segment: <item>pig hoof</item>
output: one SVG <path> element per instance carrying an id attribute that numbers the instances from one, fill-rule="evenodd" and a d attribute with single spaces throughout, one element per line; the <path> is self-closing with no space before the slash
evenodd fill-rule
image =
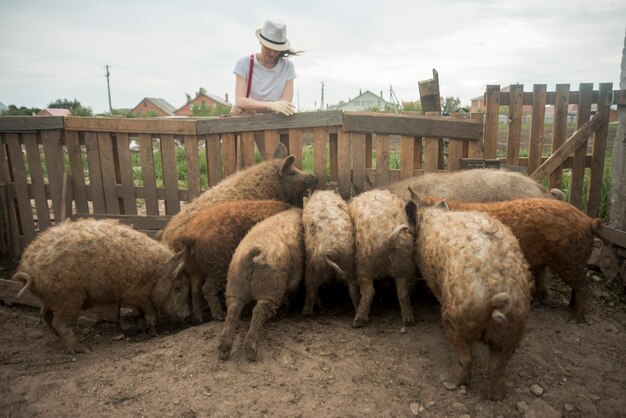
<path id="1" fill-rule="evenodd" d="M 505 392 L 504 388 L 492 388 L 487 394 L 487 399 L 488 399 L 492 401 L 499 401 L 505 398 Z"/>
<path id="2" fill-rule="evenodd" d="M 360 317 L 356 317 L 353 321 L 352 326 L 355 328 L 360 328 L 366 325 L 367 322 L 368 321 Z"/>
<path id="3" fill-rule="evenodd" d="M 410 326 L 415 325 L 415 319 L 412 317 L 411 317 L 403 320 L 403 324 L 406 326 Z"/>
<path id="4" fill-rule="evenodd" d="M 229 359 L 230 351 L 230 347 L 228 347 L 222 344 L 219 345 L 218 351 L 219 359 L 224 361 Z"/>
<path id="5" fill-rule="evenodd" d="M 256 362 L 257 360 L 257 347 L 255 343 L 249 343 L 251 344 L 246 344 L 246 345 L 245 349 L 247 358 L 249 361 Z"/>
<path id="6" fill-rule="evenodd" d="M 305 317 L 309 317 L 313 315 L 313 309 L 308 308 L 304 308 L 302 312 L 302 315 Z"/>
<path id="7" fill-rule="evenodd" d="M 89 346 L 79 343 L 68 343 L 67 346 L 67 350 L 69 354 L 84 353 L 91 353 L 92 351 Z"/>

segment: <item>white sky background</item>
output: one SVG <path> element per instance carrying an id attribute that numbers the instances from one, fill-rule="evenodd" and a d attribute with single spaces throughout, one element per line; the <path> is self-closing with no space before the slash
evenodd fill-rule
<path id="1" fill-rule="evenodd" d="M 620 64 L 626 26 L 626 1 L 620 0 L 441 0 L 437 1 L 395 0 L 238 1 L 102 0 L 76 1 L 0 0 L 0 103 L 42 108 L 59 98 L 76 99 L 96 113 L 109 111 L 104 64 L 109 64 L 113 108 L 132 108 L 145 97 L 164 98 L 177 109 L 202 86 L 210 93 L 234 100 L 234 64 L 238 58 L 261 50 L 254 33 L 268 17 L 286 22 L 292 47 L 305 53 L 292 59 L 297 71 L 294 102 L 303 112 L 320 106 L 322 81 L 325 105 L 356 97 L 360 89 L 380 93 L 388 100 L 391 85 L 400 101 L 419 100 L 418 81 L 431 78 L 433 67 L 439 72 L 441 95 L 459 97 L 463 105 L 469 105 L 471 98 L 484 94 L 486 84 L 524 84 L 525 91 L 532 91 L 532 84 L 547 84 L 550 91 L 556 83 L 569 83 L 574 91 L 582 82 L 613 82 L 613 89 L 619 89 Z"/>

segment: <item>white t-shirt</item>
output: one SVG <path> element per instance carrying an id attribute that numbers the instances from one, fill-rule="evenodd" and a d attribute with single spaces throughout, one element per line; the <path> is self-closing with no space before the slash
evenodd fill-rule
<path id="1" fill-rule="evenodd" d="M 280 99 L 282 92 L 287 81 L 295 79 L 296 75 L 293 63 L 288 60 L 281 58 L 274 68 L 269 69 L 260 64 L 255 57 L 249 98 L 257 100 L 264 101 L 276 101 Z M 247 81 L 249 72 L 250 56 L 247 56 L 238 60 L 233 71 L 237 75 L 241 76 Z"/>

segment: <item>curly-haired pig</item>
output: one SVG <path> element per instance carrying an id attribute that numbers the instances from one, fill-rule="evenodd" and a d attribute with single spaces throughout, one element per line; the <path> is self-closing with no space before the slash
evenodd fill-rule
<path id="1" fill-rule="evenodd" d="M 42 301 L 42 314 L 51 330 L 61 336 L 69 353 L 90 352 L 90 348 L 80 342 L 72 328 L 72 324 L 82 310 L 93 306 L 105 304 L 130 305 L 137 308 L 143 313 L 146 325 L 154 332 L 158 313 L 164 313 L 176 320 L 185 320 L 189 315 L 189 280 L 181 274 L 169 248 L 144 234 L 113 220 L 84 219 L 74 222 L 66 221 L 44 231 L 25 249 L 13 279 L 27 282 L 18 295 L 28 289 Z"/>
<path id="2" fill-rule="evenodd" d="M 584 318 L 588 288 L 586 265 L 593 249 L 594 234 L 599 235 L 601 220 L 591 218 L 568 202 L 552 199 L 530 198 L 504 202 L 471 203 L 448 199 L 442 200 L 452 211 L 482 211 L 496 218 L 511 229 L 518 241 L 535 279 L 535 301 L 540 302 L 547 296 L 547 288 L 545 282 L 545 270 L 546 266 L 572 288 L 570 307 L 574 313 L 574 319 L 581 322 Z M 442 199 L 413 193 L 413 199 L 424 205 L 433 205 Z"/>
<path id="3" fill-rule="evenodd" d="M 178 239 L 183 249 L 178 255 L 184 264 L 184 268 L 191 283 L 192 309 L 192 317 L 196 323 L 202 322 L 202 293 L 209 306 L 213 319 L 224 320 L 224 313 L 218 295 L 223 293 L 227 277 L 228 269 L 233 253 L 241 240 L 255 224 L 290 207 L 288 203 L 275 200 L 237 200 L 209 206 L 205 208 L 188 223 L 182 234 Z"/>
<path id="4" fill-rule="evenodd" d="M 412 188 L 415 192 L 442 198 L 450 198 L 470 202 L 505 201 L 514 199 L 535 197 L 542 198 L 563 199 L 563 193 L 558 189 L 547 190 L 530 178 L 521 173 L 513 172 L 500 169 L 486 169 L 479 169 L 426 173 L 422 175 L 415 176 L 383 186 L 379 189 L 388 190 L 406 202 L 412 199 L 407 187 Z"/>
<path id="5" fill-rule="evenodd" d="M 414 323 L 414 316 L 410 298 L 411 294 L 411 288 L 417 277 L 417 273 L 413 256 L 414 238 L 409 227 L 404 208 L 405 204 L 402 200 L 388 191 L 375 189 L 361 194 L 352 199 L 349 205 L 350 216 L 353 221 L 355 230 L 355 249 L 356 275 L 360 291 L 360 300 L 353 323 L 353 327 L 362 327 L 368 322 L 370 308 L 374 295 L 374 280 L 378 278 L 391 277 L 395 279 L 398 300 L 400 304 L 402 321 L 407 325 Z"/>
<path id="6" fill-rule="evenodd" d="M 272 199 L 284 201 L 298 207 L 302 207 L 304 197 L 308 191 L 314 189 L 318 180 L 315 175 L 305 173 L 294 166 L 295 159 L 293 155 L 287 155 L 287 149 L 280 143 L 273 158 L 239 171 L 224 179 L 213 187 L 207 190 L 191 202 L 183 207 L 180 212 L 173 216 L 160 234 L 160 240 L 177 250 L 181 249 L 175 246 L 175 242 L 184 230 L 188 222 L 203 209 L 209 205 L 236 200 L 255 200 Z"/>
<path id="7" fill-rule="evenodd" d="M 443 325 L 458 357 L 458 364 L 454 381 L 456 385 L 466 384 L 470 382 L 472 365 L 472 348 L 475 341 L 483 340 L 489 348 L 488 382 L 487 395 L 492 400 L 502 399 L 505 393 L 504 370 L 524 334 L 529 313 L 532 284 L 532 279 L 521 249 L 513 233 L 498 220 L 480 212 L 450 212 L 443 204 L 420 209 L 415 202 L 411 201 L 406 204 L 407 215 L 416 230 L 415 243 L 415 260 L 427 285 L 440 302 Z"/>
<path id="8" fill-rule="evenodd" d="M 311 315 L 318 297 L 318 289 L 324 283 L 334 278 L 347 282 L 350 297 L 356 310 L 359 302 L 359 291 L 354 270 L 354 227 L 348 209 L 348 205 L 336 191 L 324 190 L 317 190 L 310 196 L 303 210 L 303 220 L 306 254 L 305 280 L 306 296 L 303 312 L 304 317 Z"/>
<path id="9" fill-rule="evenodd" d="M 237 324 L 244 306 L 251 301 L 255 301 L 249 330 L 243 344 L 248 360 L 257 361 L 257 347 L 261 330 L 265 322 L 274 315 L 279 307 L 286 299 L 289 294 L 295 291 L 302 282 L 305 256 L 302 216 L 302 209 L 293 208 L 270 217 L 256 224 L 243 239 L 235 251 L 229 268 L 225 294 L 227 307 L 227 315 L 221 335 L 218 350 L 220 360 L 225 360 L 229 357 Z"/>

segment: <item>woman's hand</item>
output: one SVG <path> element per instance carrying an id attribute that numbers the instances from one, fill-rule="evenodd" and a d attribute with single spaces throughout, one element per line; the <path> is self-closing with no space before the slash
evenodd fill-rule
<path id="1" fill-rule="evenodd" d="M 267 102 L 267 110 L 283 114 L 287 116 L 290 116 L 294 114 L 295 108 L 293 104 L 287 101 L 281 100 L 282 101 Z"/>

